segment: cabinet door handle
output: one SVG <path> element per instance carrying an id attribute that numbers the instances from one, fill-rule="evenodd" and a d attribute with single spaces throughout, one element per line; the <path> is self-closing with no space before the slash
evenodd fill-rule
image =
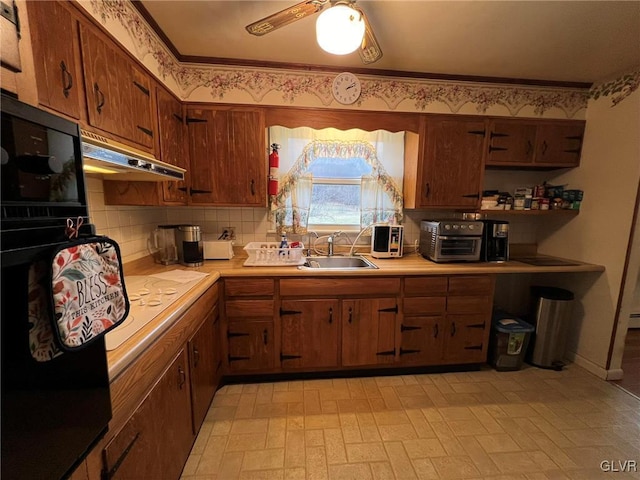
<path id="1" fill-rule="evenodd" d="M 439 328 L 437 323 L 436 323 L 433 328 L 433 334 L 434 338 L 437 338 L 439 333 Z"/>
<path id="2" fill-rule="evenodd" d="M 430 184 L 428 181 L 425 186 L 425 197 L 429 197 L 430 193 Z"/>
<path id="3" fill-rule="evenodd" d="M 133 81 L 133 84 L 147 96 L 150 96 L 150 92 L 149 89 L 144 86 L 136 81 Z"/>
<path id="4" fill-rule="evenodd" d="M 333 309 L 331 306 L 329 309 L 329 324 L 332 324 L 333 318 Z"/>
<path id="5" fill-rule="evenodd" d="M 73 78 L 66 65 L 64 61 L 61 61 L 60 65 L 62 73 L 63 93 L 66 99 L 69 95 L 69 92 L 73 85 Z"/>
<path id="6" fill-rule="evenodd" d="M 529 140 L 527 140 L 526 148 L 526 152 L 524 152 L 528 155 L 532 152 L 533 148 L 533 145 L 531 141 Z"/>
<path id="7" fill-rule="evenodd" d="M 451 336 L 453 337 L 455 335 L 456 331 L 456 327 L 455 322 L 452 322 L 451 329 Z"/>
<path id="8" fill-rule="evenodd" d="M 178 366 L 178 373 L 179 377 L 178 384 L 180 390 L 182 390 L 186 382 L 186 373 L 184 369 L 180 366 Z"/>
<path id="9" fill-rule="evenodd" d="M 99 114 L 101 114 L 102 109 L 105 104 L 105 98 L 104 94 L 100 89 L 99 85 L 97 83 L 94 83 L 94 90 L 96 97 L 96 109 Z"/>
<path id="10" fill-rule="evenodd" d="M 353 319 L 352 317 L 353 317 L 352 307 L 349 307 L 348 312 L 348 323 L 351 324 Z"/>
<path id="11" fill-rule="evenodd" d="M 543 141 L 542 148 L 542 154 L 544 155 L 546 153 L 548 146 L 546 141 Z"/>
<path id="12" fill-rule="evenodd" d="M 181 123 L 183 122 L 183 118 L 179 115 L 174 113 L 173 116 L 175 119 Z"/>
<path id="13" fill-rule="evenodd" d="M 189 194 L 191 195 L 198 194 L 202 194 L 213 193 L 209 190 L 205 190 L 189 188 Z"/>
<path id="14" fill-rule="evenodd" d="M 255 196 L 256 193 L 255 188 L 255 180 L 252 179 L 250 183 L 250 187 L 251 195 L 254 196 Z"/>
<path id="15" fill-rule="evenodd" d="M 193 352 L 194 366 L 195 368 L 198 365 L 200 358 L 199 350 L 194 346 Z"/>
<path id="16" fill-rule="evenodd" d="M 268 345 L 268 331 L 265 329 L 263 332 L 263 342 L 265 346 Z"/>
<path id="17" fill-rule="evenodd" d="M 153 137 L 153 131 L 147 128 L 137 125 L 137 129 L 141 131 L 145 134 L 151 137 Z"/>

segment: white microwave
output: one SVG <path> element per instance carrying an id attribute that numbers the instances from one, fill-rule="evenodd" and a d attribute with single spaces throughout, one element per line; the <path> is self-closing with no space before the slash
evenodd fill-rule
<path id="1" fill-rule="evenodd" d="M 404 227 L 401 225 L 372 225 L 371 248 L 371 255 L 375 258 L 389 258 L 402 257 L 403 251 L 403 231 Z"/>

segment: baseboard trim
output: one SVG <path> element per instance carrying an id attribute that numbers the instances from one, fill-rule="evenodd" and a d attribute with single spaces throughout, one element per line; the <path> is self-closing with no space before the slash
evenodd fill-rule
<path id="1" fill-rule="evenodd" d="M 589 360 L 581 356 L 574 352 L 567 352 L 566 357 L 574 363 L 578 365 L 586 370 L 602 379 L 607 380 L 608 378 L 608 372 L 605 368 L 601 367 Z"/>
<path id="2" fill-rule="evenodd" d="M 608 370 L 606 380 L 621 380 L 623 377 L 623 369 L 619 368 L 617 369 L 612 369 Z"/>

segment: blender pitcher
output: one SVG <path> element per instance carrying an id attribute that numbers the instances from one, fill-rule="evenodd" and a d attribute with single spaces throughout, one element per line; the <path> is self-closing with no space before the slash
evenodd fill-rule
<path id="1" fill-rule="evenodd" d="M 178 262 L 176 238 L 176 225 L 159 225 L 152 233 L 148 243 L 148 249 L 155 262 L 165 265 L 173 264 Z"/>

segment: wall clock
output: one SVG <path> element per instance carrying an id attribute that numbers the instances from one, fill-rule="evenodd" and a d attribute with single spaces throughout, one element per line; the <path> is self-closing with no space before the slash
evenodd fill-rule
<path id="1" fill-rule="evenodd" d="M 334 80 L 332 86 L 332 93 L 334 98 L 340 103 L 347 105 L 352 104 L 360 97 L 361 91 L 361 85 L 359 79 L 352 73 L 348 72 L 344 72 L 337 75 Z"/>

